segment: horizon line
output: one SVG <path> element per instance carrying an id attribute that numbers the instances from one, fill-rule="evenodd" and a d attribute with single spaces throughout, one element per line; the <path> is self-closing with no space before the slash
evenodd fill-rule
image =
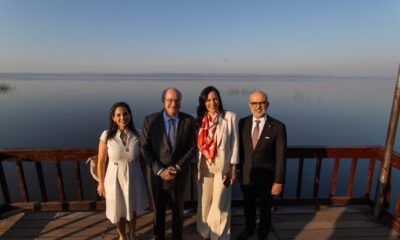
<path id="1" fill-rule="evenodd" d="M 391 76 L 383 75 L 370 76 L 356 75 L 343 75 L 321 74 L 293 74 L 281 73 L 277 74 L 263 73 L 200 73 L 192 72 L 194 73 L 178 72 L 123 72 L 119 73 L 115 72 L 0 72 L 1 77 L 13 75 L 31 75 L 64 76 L 68 75 L 70 76 L 74 75 L 79 76 L 79 75 L 84 76 L 105 76 L 130 77 L 134 76 L 141 77 L 150 76 L 148 77 L 155 76 L 178 77 L 246 77 L 259 78 L 263 77 L 276 78 L 316 78 L 320 77 L 321 78 L 365 78 L 369 79 L 384 78 L 392 78 Z"/>

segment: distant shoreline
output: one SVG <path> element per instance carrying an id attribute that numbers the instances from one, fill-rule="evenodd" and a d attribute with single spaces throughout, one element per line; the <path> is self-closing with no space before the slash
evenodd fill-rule
<path id="1" fill-rule="evenodd" d="M 369 79 L 373 80 L 384 79 L 394 79 L 393 77 L 383 76 L 378 76 L 374 77 L 368 76 L 340 76 L 308 74 L 235 74 L 197 73 L 30 73 L 0 73 L 0 80 L 79 80 L 138 80 L 142 79 L 167 80 L 222 80 L 226 79 L 233 80 L 244 80 L 248 79 L 255 80 L 301 80 L 336 80 L 341 79 L 352 80 Z"/>

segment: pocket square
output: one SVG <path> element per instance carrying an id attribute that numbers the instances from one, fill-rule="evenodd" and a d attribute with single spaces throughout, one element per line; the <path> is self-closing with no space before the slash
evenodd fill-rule
<path id="1" fill-rule="evenodd" d="M 270 137 L 268 136 L 266 136 L 265 139 L 270 139 Z"/>

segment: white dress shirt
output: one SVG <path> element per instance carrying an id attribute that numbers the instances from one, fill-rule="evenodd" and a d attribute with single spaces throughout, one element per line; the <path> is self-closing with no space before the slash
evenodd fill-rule
<path id="1" fill-rule="evenodd" d="M 260 121 L 259 126 L 259 134 L 258 138 L 259 138 L 265 125 L 267 118 L 267 114 L 264 114 L 264 116 L 258 119 L 253 116 L 253 120 L 252 120 L 253 122 L 252 127 L 251 136 L 253 135 L 254 129 L 256 125 L 256 120 L 259 120 Z"/>

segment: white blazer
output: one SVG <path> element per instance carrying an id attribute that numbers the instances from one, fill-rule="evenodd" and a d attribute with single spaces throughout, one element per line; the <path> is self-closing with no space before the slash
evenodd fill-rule
<path id="1" fill-rule="evenodd" d="M 238 130 L 238 126 L 236 114 L 226 110 L 224 118 L 220 117 L 218 123 L 216 131 L 217 143 L 217 154 L 214 160 L 219 166 L 222 171 L 222 176 L 226 174 L 229 170 L 230 164 L 238 164 L 239 160 L 238 155 L 239 147 L 238 140 L 239 142 Z M 202 154 L 197 148 L 197 159 L 198 179 L 200 179 L 200 166 Z"/>

